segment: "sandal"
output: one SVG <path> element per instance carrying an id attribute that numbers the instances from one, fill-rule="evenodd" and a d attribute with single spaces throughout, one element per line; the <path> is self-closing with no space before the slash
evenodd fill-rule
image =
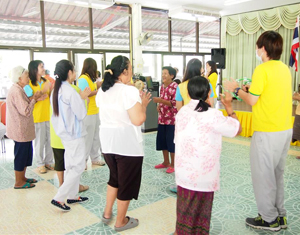
<path id="1" fill-rule="evenodd" d="M 27 178 L 26 182 L 31 183 L 36 183 L 39 182 L 35 179 L 31 178 Z"/>
<path id="2" fill-rule="evenodd" d="M 54 165 L 48 164 L 47 165 L 46 163 L 45 168 L 49 170 L 54 170 Z"/>
<path id="3" fill-rule="evenodd" d="M 103 166 L 105 165 L 105 162 L 101 160 L 97 160 L 99 161 L 92 161 L 92 165 L 96 165 Z"/>
<path id="4" fill-rule="evenodd" d="M 118 227 L 114 226 L 115 231 L 119 232 L 129 229 L 136 227 L 140 224 L 139 223 L 138 219 L 135 219 L 131 217 L 127 216 L 125 217 L 129 219 L 128 220 L 127 224 L 121 227 Z"/>
<path id="5" fill-rule="evenodd" d="M 112 221 L 113 213 L 112 214 L 110 218 L 105 218 L 104 215 L 104 211 L 101 219 L 103 223 L 108 224 Z"/>
<path id="6" fill-rule="evenodd" d="M 35 185 L 28 182 L 27 182 L 22 186 L 15 186 L 14 189 L 24 189 L 31 188 L 35 187 Z"/>
<path id="7" fill-rule="evenodd" d="M 51 204 L 52 204 L 58 208 L 63 211 L 69 211 L 72 209 L 64 203 L 65 204 L 62 204 L 59 202 L 53 199 L 51 202 Z"/>
<path id="8" fill-rule="evenodd" d="M 78 197 L 78 199 L 67 199 L 67 202 L 68 204 L 79 203 L 90 200 L 87 198 L 89 197 Z"/>

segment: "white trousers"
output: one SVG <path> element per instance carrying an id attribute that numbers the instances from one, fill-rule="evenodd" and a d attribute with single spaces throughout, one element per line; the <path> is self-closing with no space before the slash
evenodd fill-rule
<path id="1" fill-rule="evenodd" d="M 99 114 L 94 114 L 96 115 L 87 115 L 83 120 L 85 128 L 86 128 L 87 134 L 85 137 L 85 141 L 86 151 L 85 156 L 87 162 L 90 156 L 92 162 L 101 160 L 101 154 L 102 150 L 101 149 L 99 132 L 100 124 Z"/>
<path id="2" fill-rule="evenodd" d="M 65 148 L 65 153 L 64 157 L 65 163 L 65 168 L 64 181 L 58 190 L 57 194 L 55 195 L 54 200 L 61 202 L 63 202 L 67 199 L 77 199 L 79 190 L 79 183 L 81 175 L 85 169 L 86 163 L 84 155 L 85 151 L 85 145 L 84 138 L 80 138 L 70 141 L 62 141 Z"/>
<path id="3" fill-rule="evenodd" d="M 48 120 L 47 122 L 35 123 L 35 131 L 36 137 L 33 143 L 34 150 L 37 167 L 53 164 L 54 160 L 53 158 L 53 154 L 50 143 L 50 124 Z"/>

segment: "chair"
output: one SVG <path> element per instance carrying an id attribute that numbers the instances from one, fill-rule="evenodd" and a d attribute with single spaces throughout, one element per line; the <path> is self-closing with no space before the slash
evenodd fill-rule
<path id="1" fill-rule="evenodd" d="M 2 153 L 6 153 L 5 139 L 6 127 L 2 122 L 2 108 L 6 103 L 7 102 L 3 101 L 0 106 L 0 135 L 1 143 Z"/>

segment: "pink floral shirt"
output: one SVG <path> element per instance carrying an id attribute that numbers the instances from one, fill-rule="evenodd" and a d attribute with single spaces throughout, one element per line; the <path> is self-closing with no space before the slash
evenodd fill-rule
<path id="1" fill-rule="evenodd" d="M 222 112 L 213 108 L 203 112 L 193 111 L 198 103 L 198 100 L 191 100 L 188 104 L 182 107 L 176 116 L 175 132 L 175 136 L 174 140 L 175 144 L 176 159 L 175 164 L 175 172 L 176 184 L 184 188 L 195 191 L 208 192 L 219 190 L 220 186 L 219 180 L 220 174 L 220 161 L 219 161 L 222 145 L 222 136 L 233 137 L 237 134 L 239 127 L 239 122 L 235 119 L 223 116 Z"/>
<path id="2" fill-rule="evenodd" d="M 159 105 L 159 111 L 160 109 L 158 120 L 158 124 L 167 125 L 175 125 L 175 116 L 177 113 L 175 96 L 176 94 L 176 89 L 178 85 L 176 82 L 172 82 L 166 87 L 165 88 L 163 84 L 161 87 L 160 92 L 160 96 L 162 99 L 170 101 L 172 105 L 172 107 L 169 106 L 161 103 L 157 104 Z"/>

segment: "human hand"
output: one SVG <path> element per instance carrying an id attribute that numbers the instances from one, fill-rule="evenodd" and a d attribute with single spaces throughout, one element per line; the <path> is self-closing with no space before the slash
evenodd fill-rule
<path id="1" fill-rule="evenodd" d="M 142 105 L 145 107 L 147 107 L 151 100 L 150 97 L 151 99 L 151 94 L 150 92 L 146 92 L 142 91 L 141 90 L 140 95 L 142 101 Z"/>
<path id="2" fill-rule="evenodd" d="M 225 90 L 227 90 L 231 92 L 235 92 L 233 91 L 240 86 L 239 85 L 233 78 L 229 78 L 231 79 L 224 82 L 224 86 Z"/>
<path id="3" fill-rule="evenodd" d="M 102 85 L 103 81 L 96 81 L 97 89 L 99 89 Z"/>
<path id="4" fill-rule="evenodd" d="M 247 85 L 243 85 L 242 88 L 243 91 L 248 92 L 250 87 L 250 85 L 248 83 Z"/>
<path id="5" fill-rule="evenodd" d="M 230 93 L 228 92 L 224 92 L 224 94 L 220 94 L 221 102 L 224 106 L 225 107 L 231 107 L 232 97 Z"/>
<path id="6" fill-rule="evenodd" d="M 161 103 L 161 98 L 159 97 L 153 97 L 153 102 L 156 103 Z"/>
<path id="7" fill-rule="evenodd" d="M 82 91 L 80 91 L 80 95 L 83 100 L 87 99 L 88 97 L 91 93 L 91 89 L 88 87 L 87 87 Z"/>

